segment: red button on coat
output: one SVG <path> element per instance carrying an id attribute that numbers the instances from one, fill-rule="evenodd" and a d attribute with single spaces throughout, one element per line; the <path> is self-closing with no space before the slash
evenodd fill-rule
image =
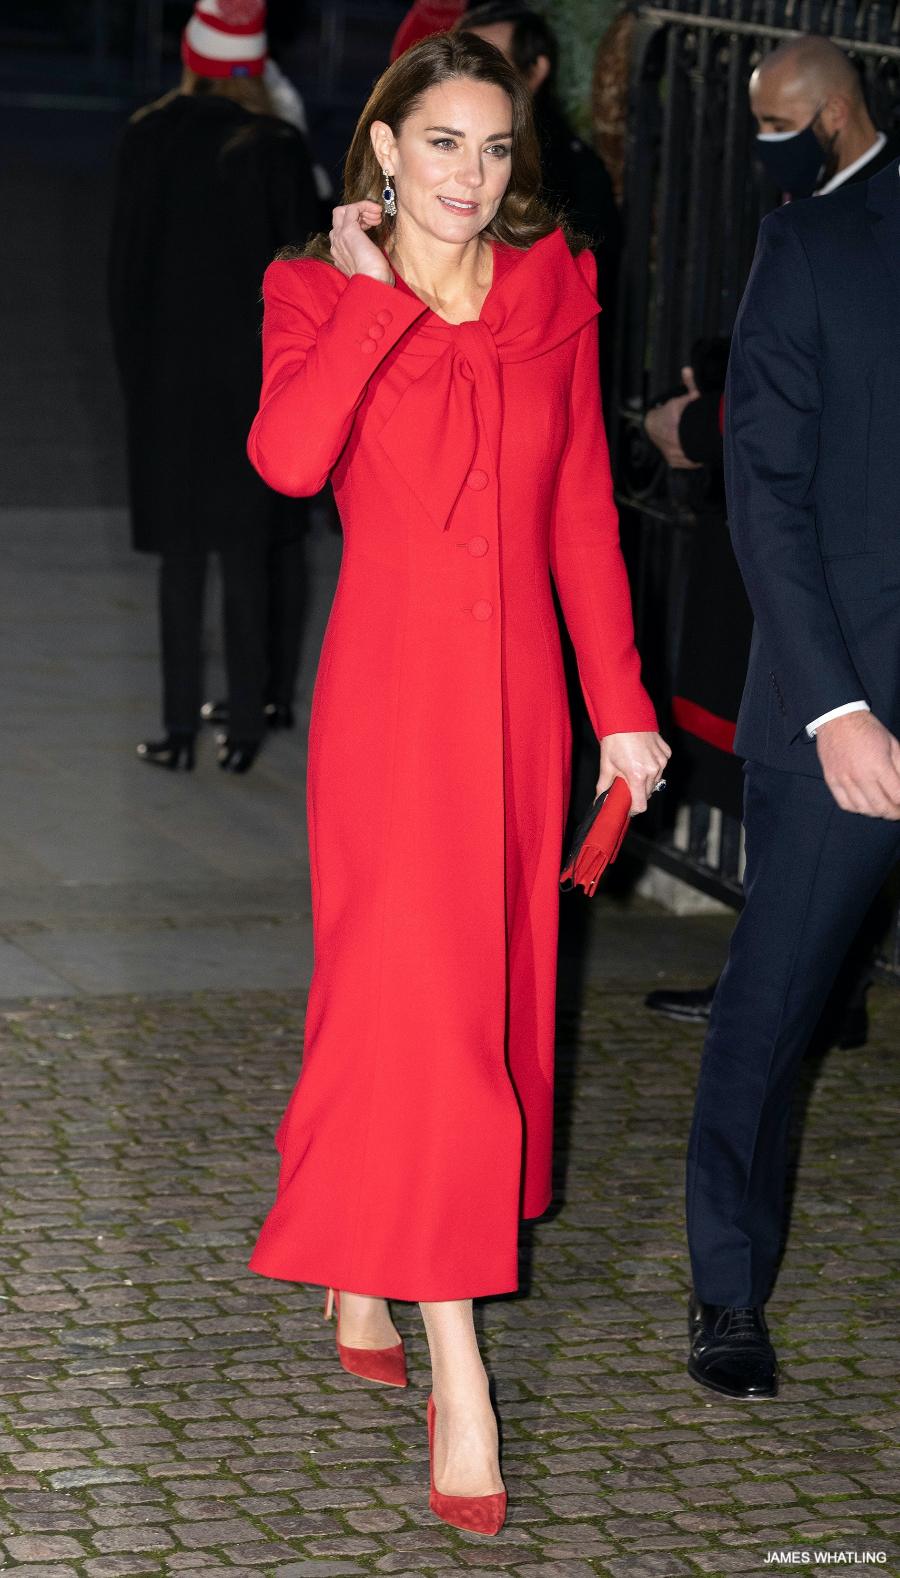
<path id="1" fill-rule="evenodd" d="M 474 604 L 472 608 L 473 617 L 477 620 L 482 621 L 488 620 L 492 615 L 493 610 L 491 602 L 485 601 L 479 601 Z"/>
<path id="2" fill-rule="evenodd" d="M 467 485 L 474 490 L 479 491 L 485 488 L 488 482 L 488 476 L 483 470 L 473 470 L 467 477 Z"/>
<path id="3" fill-rule="evenodd" d="M 379 341 L 384 335 L 384 328 L 377 322 L 370 327 L 369 333 L 372 338 Z"/>
<path id="4" fill-rule="evenodd" d="M 489 545 L 488 540 L 480 536 L 474 536 L 467 542 L 467 547 L 470 554 L 475 557 L 483 557 L 489 550 Z"/>
<path id="5" fill-rule="evenodd" d="M 386 310 L 382 310 L 377 315 L 377 323 L 387 326 L 393 321 L 393 317 L 392 313 Z"/>
<path id="6" fill-rule="evenodd" d="M 367 338 L 360 343 L 360 350 L 364 353 L 371 353 L 375 351 L 377 347 L 377 342 L 371 338 Z"/>

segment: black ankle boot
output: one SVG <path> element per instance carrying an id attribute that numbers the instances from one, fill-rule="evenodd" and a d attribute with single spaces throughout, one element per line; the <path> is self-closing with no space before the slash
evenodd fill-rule
<path id="1" fill-rule="evenodd" d="M 269 730 L 290 729 L 295 726 L 295 719 L 293 710 L 290 704 L 271 702 L 266 704 L 264 711 L 265 715 L 266 726 Z"/>
<path id="2" fill-rule="evenodd" d="M 242 741 L 225 738 L 220 744 L 218 752 L 218 766 L 224 771 L 237 774 L 246 773 L 253 764 L 260 749 L 260 741 Z"/>
<path id="3" fill-rule="evenodd" d="M 143 761 L 174 771 L 189 771 L 195 768 L 195 734 L 171 730 L 162 740 L 142 743 L 137 746 L 137 755 Z"/>
<path id="4" fill-rule="evenodd" d="M 848 1005 L 837 1027 L 834 1044 L 838 1049 L 845 1050 L 857 1049 L 866 1045 L 868 1040 L 869 1022 L 866 1002 L 864 998 L 861 1003 Z"/>
<path id="5" fill-rule="evenodd" d="M 222 726 L 227 724 L 229 720 L 229 706 L 228 699 L 214 701 L 206 701 L 201 707 L 200 711 L 203 722 L 212 725 Z"/>
<path id="6" fill-rule="evenodd" d="M 721 1394 L 748 1399 L 776 1396 L 778 1388 L 776 1356 L 769 1337 L 762 1305 L 751 1307 L 731 1307 L 706 1304 L 692 1294 L 689 1307 L 690 1354 L 687 1367 L 689 1375 L 701 1384 Z"/>

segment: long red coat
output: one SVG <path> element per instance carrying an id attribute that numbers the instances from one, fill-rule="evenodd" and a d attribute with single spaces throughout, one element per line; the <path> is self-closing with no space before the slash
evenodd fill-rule
<path id="1" fill-rule="evenodd" d="M 282 1161 L 278 1195 L 250 1262 L 262 1274 L 408 1300 L 449 1300 L 511 1291 L 517 1287 L 517 1222 L 548 1207 L 550 1187 L 558 875 L 568 786 L 569 724 L 550 574 L 557 584 L 597 734 L 656 728 L 654 710 L 641 684 L 599 400 L 594 259 L 586 252 L 575 262 L 558 230 L 525 252 L 494 244 L 494 281 L 478 321 L 451 327 L 398 280 L 394 287 L 314 261 L 276 262 L 265 275 L 264 394 L 248 445 L 251 459 L 270 486 L 290 495 L 314 494 L 331 476 L 344 528 L 344 559 L 319 667 L 310 733 L 308 794 L 315 950 L 302 1073 L 276 1138 Z"/>

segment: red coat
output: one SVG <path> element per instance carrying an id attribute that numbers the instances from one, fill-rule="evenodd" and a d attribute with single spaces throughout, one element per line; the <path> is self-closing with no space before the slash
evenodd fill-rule
<path id="1" fill-rule="evenodd" d="M 283 1158 L 278 1193 L 250 1265 L 264 1274 L 408 1300 L 446 1300 L 506 1292 L 517 1288 L 517 1222 L 549 1205 L 558 880 L 568 784 L 569 722 L 550 576 L 552 567 L 597 733 L 656 728 L 653 707 L 641 685 L 600 409 L 593 257 L 572 258 L 559 231 L 524 253 L 495 244 L 494 282 L 478 321 L 451 327 L 398 280 L 396 288 L 313 261 L 275 263 L 265 275 L 264 394 L 248 445 L 251 458 L 269 485 L 290 495 L 314 494 L 331 476 L 345 530 L 344 559 L 319 667 L 310 733 L 308 790 L 315 952 L 302 1074 L 275 1140 Z"/>

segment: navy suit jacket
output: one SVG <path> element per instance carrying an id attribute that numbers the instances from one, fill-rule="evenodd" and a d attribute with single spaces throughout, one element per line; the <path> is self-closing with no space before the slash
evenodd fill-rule
<path id="1" fill-rule="evenodd" d="M 735 743 L 737 754 L 777 769 L 821 777 L 815 745 L 806 738 L 806 724 L 844 703 L 862 699 L 891 731 L 900 737 L 900 171 L 896 160 L 868 182 L 784 206 L 766 218 L 736 325 L 729 366 L 724 426 L 726 479 L 732 539 L 755 617 L 753 644 Z"/>

